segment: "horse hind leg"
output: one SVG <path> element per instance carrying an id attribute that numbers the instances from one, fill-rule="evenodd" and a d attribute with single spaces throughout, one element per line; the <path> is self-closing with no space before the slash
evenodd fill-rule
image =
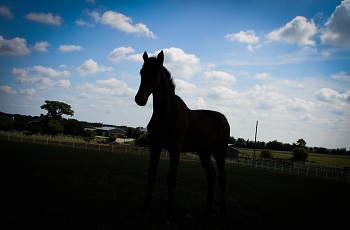
<path id="1" fill-rule="evenodd" d="M 208 215 L 211 212 L 213 204 L 215 187 L 216 174 L 211 160 L 211 154 L 209 153 L 198 153 L 200 157 L 202 167 L 203 167 L 207 180 L 208 185 L 208 189 L 206 205 L 203 213 L 204 215 Z"/>
<path id="2" fill-rule="evenodd" d="M 224 215 L 226 212 L 226 202 L 225 198 L 226 182 L 225 162 L 226 154 L 226 144 L 224 147 L 216 149 L 218 150 L 216 151 L 214 151 L 214 157 L 216 161 L 218 170 L 218 179 L 220 187 L 221 193 L 220 209 L 221 215 Z"/>

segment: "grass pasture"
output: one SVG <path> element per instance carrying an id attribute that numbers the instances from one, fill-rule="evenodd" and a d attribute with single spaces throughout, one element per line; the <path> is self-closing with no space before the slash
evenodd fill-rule
<path id="1" fill-rule="evenodd" d="M 178 181 L 175 196 L 174 213 L 169 220 L 164 219 L 163 213 L 167 198 L 166 177 L 168 166 L 168 159 L 161 159 L 159 167 L 153 202 L 150 210 L 145 214 L 138 212 L 142 206 L 147 182 L 148 156 L 136 153 L 111 152 L 51 145 L 26 143 L 7 140 L 0 140 L 1 149 L 0 158 L 1 179 L 2 183 L 0 202 L 0 229 L 267 229 L 338 229 L 344 226 L 349 226 L 350 190 L 349 184 L 313 178 L 279 173 L 251 168 L 227 165 L 227 201 L 228 211 L 226 217 L 220 217 L 218 204 L 219 196 L 217 188 L 214 210 L 210 217 L 202 218 L 200 214 L 206 200 L 206 180 L 199 161 L 180 161 L 177 179 Z"/>

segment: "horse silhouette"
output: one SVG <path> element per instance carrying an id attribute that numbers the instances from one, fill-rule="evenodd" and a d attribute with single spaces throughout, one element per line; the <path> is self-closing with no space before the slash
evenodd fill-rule
<path id="1" fill-rule="evenodd" d="M 230 132 L 230 127 L 228 122 L 224 115 L 216 111 L 204 110 L 190 110 L 179 96 L 175 95 L 175 85 L 169 71 L 163 66 L 164 58 L 163 50 L 155 57 L 149 57 L 146 51 L 143 55 L 144 63 L 140 71 L 141 81 L 138 92 L 135 97 L 135 102 L 140 106 L 145 106 L 150 95 L 153 94 L 153 114 L 147 126 L 150 142 L 150 161 L 148 179 L 148 186 L 145 203 L 143 208 L 144 212 L 148 209 L 151 203 L 154 184 L 161 151 L 167 149 L 170 156 L 170 162 L 169 171 L 167 177 L 168 193 L 168 201 L 166 209 L 166 215 L 170 215 L 173 209 L 173 197 L 176 184 L 176 174 L 180 156 L 180 152 L 195 152 L 199 155 L 206 177 L 208 184 L 208 190 L 206 204 L 203 214 L 208 214 L 212 209 L 214 194 L 216 175 L 211 159 L 212 154 L 216 161 L 218 170 L 218 179 L 220 186 L 221 193 L 220 210 L 222 215 L 226 212 L 225 201 L 226 176 L 225 169 L 225 158 Z"/>

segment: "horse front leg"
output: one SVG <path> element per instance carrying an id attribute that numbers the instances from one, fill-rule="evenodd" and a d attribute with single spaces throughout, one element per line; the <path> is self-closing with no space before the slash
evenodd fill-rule
<path id="1" fill-rule="evenodd" d="M 170 165 L 168 174 L 167 178 L 168 192 L 168 201 L 165 213 L 167 215 L 165 216 L 169 216 L 172 213 L 173 209 L 174 191 L 175 191 L 176 183 L 176 174 L 179 162 L 180 155 L 180 151 L 169 151 L 170 157 Z"/>
<path id="2" fill-rule="evenodd" d="M 157 170 L 159 162 L 161 150 L 163 149 L 157 147 L 151 146 L 150 147 L 150 162 L 148 176 L 148 186 L 147 190 L 146 197 L 143 209 L 142 208 L 143 212 L 146 212 L 150 206 L 151 205 L 153 190 L 156 178 Z"/>

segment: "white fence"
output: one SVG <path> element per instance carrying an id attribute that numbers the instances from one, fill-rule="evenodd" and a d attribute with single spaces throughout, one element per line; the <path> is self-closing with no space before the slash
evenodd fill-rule
<path id="1" fill-rule="evenodd" d="M 290 174 L 294 174 L 314 177 L 346 182 L 349 183 L 350 181 L 350 174 L 349 167 L 341 168 L 333 167 L 329 167 L 324 165 L 305 163 L 300 163 L 288 161 L 280 160 L 265 160 L 259 159 L 257 160 L 241 158 L 239 159 L 228 159 L 227 163 L 252 167 L 262 169 L 279 172 Z"/>
<path id="2" fill-rule="evenodd" d="M 299 163 L 283 160 L 270 160 L 256 159 L 258 160 L 243 158 L 235 159 L 227 158 L 227 164 L 240 165 L 290 174 L 294 174 L 321 178 L 350 183 L 350 174 L 349 167 L 342 168 L 330 167 L 324 165 L 305 163 Z M 0 131 L 0 138 L 3 139 L 19 141 L 64 146 L 76 148 L 93 149 L 101 151 L 130 152 L 141 154 L 144 153 L 148 153 L 148 148 L 128 146 L 129 145 L 121 145 L 117 143 L 107 144 L 99 143 L 95 141 L 88 142 L 80 138 L 61 136 L 54 137 L 38 135 L 32 135 L 28 136 L 18 132 Z M 182 153 L 180 159 L 185 160 L 198 161 L 199 159 L 198 155 L 190 153 Z M 165 149 L 160 156 L 168 158 L 168 154 Z"/>

